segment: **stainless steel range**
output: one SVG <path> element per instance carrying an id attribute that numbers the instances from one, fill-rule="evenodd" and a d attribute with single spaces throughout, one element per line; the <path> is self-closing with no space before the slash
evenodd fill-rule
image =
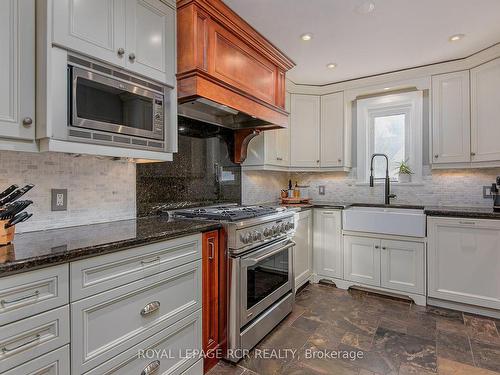
<path id="1" fill-rule="evenodd" d="M 174 215 L 180 217 L 222 221 L 227 236 L 229 301 L 228 312 L 228 350 L 226 358 L 231 361 L 236 362 L 244 356 L 246 351 L 252 348 L 292 311 L 294 296 L 293 248 L 295 244 L 292 240 L 295 230 L 295 213 L 292 211 L 263 206 L 216 206 L 175 211 Z"/>

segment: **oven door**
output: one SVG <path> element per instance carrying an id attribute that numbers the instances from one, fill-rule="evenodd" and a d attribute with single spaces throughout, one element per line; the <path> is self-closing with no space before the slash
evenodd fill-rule
<path id="1" fill-rule="evenodd" d="M 140 86 L 118 80 L 76 67 L 71 67 L 71 112 L 70 117 L 72 126 L 146 138 L 164 140 L 164 95 Z"/>
<path id="2" fill-rule="evenodd" d="M 241 288 L 240 293 L 241 298 L 240 305 L 240 311 L 241 315 L 240 328 L 252 320 L 285 295 L 289 293 L 293 290 L 294 275 L 293 274 L 293 248 L 295 244 L 292 240 L 288 239 L 269 245 L 243 256 L 241 260 L 240 284 Z"/>

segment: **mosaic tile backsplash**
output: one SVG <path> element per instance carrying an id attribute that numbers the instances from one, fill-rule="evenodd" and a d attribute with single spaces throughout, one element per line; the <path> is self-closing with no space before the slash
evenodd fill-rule
<path id="1" fill-rule="evenodd" d="M 18 232 L 22 232 L 79 225 L 134 218 L 136 214 L 136 165 L 125 161 L 89 156 L 76 156 L 60 153 L 25 153 L 9 151 L 1 151 L 0 156 L 0 186 L 1 190 L 12 184 L 22 185 L 33 182 L 36 186 L 21 199 L 31 199 L 35 203 L 26 210 L 33 213 L 33 217 L 28 221 L 15 227 Z M 62 189 L 68 189 L 68 211 L 51 212 L 51 188 Z"/>
<path id="2" fill-rule="evenodd" d="M 286 188 L 288 179 L 292 179 L 294 185 L 296 180 L 300 185 L 310 185 L 310 195 L 313 200 L 320 201 L 354 202 L 365 203 L 383 203 L 383 184 L 372 187 L 357 184 L 355 170 L 350 173 L 293 173 L 260 171 L 244 172 L 242 177 L 243 185 L 243 203 L 252 204 L 278 201 L 280 189 Z M 492 200 L 483 198 L 483 186 L 490 186 L 500 174 L 500 168 L 490 169 L 436 170 L 431 171 L 429 167 L 424 167 L 424 174 L 422 183 L 405 185 L 391 184 L 391 191 L 398 196 L 391 202 L 402 204 L 457 206 L 475 206 L 488 207 L 492 206 Z M 325 186 L 325 195 L 319 195 L 319 189 L 321 185 Z"/>

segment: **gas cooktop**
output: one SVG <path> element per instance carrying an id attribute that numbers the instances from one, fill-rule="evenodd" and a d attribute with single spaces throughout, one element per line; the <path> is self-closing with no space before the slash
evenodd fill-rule
<path id="1" fill-rule="evenodd" d="M 257 217 L 262 216 L 276 214 L 278 209 L 267 206 L 239 206 L 233 205 L 231 206 L 220 206 L 206 207 L 187 209 L 176 210 L 174 215 L 189 218 L 193 218 L 211 220 L 235 222 Z"/>

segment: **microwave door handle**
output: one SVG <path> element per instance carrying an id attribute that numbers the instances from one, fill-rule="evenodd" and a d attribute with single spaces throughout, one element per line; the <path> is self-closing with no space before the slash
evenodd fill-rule
<path id="1" fill-rule="evenodd" d="M 287 245 L 270 252 L 258 257 L 254 258 L 248 258 L 243 260 L 244 265 L 247 266 L 252 266 L 267 258 L 268 258 L 276 254 L 292 247 L 296 245 L 296 243 L 295 242 L 290 240 L 289 244 L 287 244 Z"/>

